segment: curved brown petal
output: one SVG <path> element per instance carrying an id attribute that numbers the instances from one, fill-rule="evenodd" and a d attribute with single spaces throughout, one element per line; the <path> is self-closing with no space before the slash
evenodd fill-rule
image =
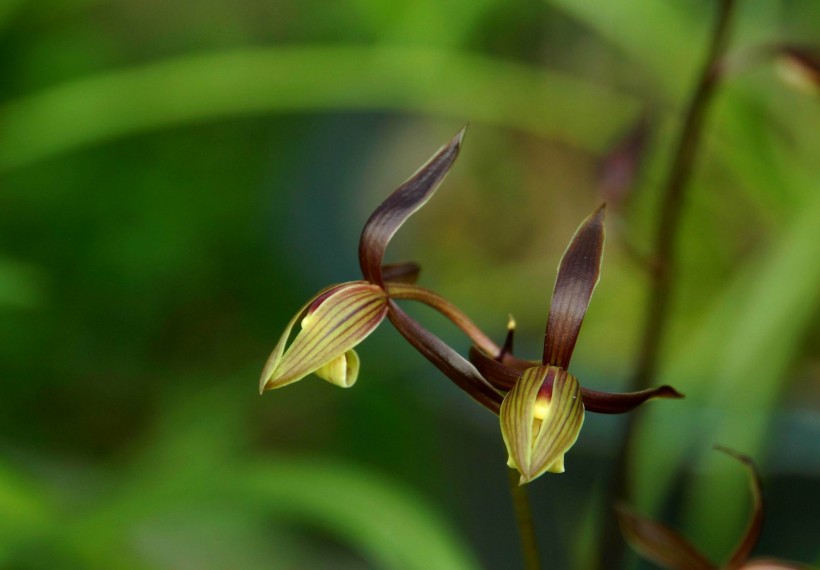
<path id="1" fill-rule="evenodd" d="M 759 538 L 763 523 L 764 513 L 764 503 L 762 493 L 762 487 L 758 471 L 752 459 L 731 449 L 716 445 L 715 449 L 722 452 L 739 461 L 745 466 L 749 475 L 749 483 L 753 501 L 753 510 L 751 518 L 744 534 L 727 563 L 727 568 L 736 568 L 745 562 L 749 557 Z"/>
<path id="2" fill-rule="evenodd" d="M 498 415 L 503 398 L 481 375 L 476 368 L 448 345 L 409 316 L 392 300 L 388 300 L 388 317 L 395 327 L 409 343 L 459 387 L 479 403 L 494 413 Z"/>
<path id="3" fill-rule="evenodd" d="M 619 414 L 631 411 L 648 400 L 655 399 L 675 399 L 684 398 L 684 394 L 677 392 L 672 386 L 664 385 L 659 387 L 636 392 L 622 393 L 608 393 L 582 388 L 583 401 L 587 411 L 604 414 Z"/>
<path id="4" fill-rule="evenodd" d="M 381 271 L 383 256 L 390 239 L 406 220 L 429 200 L 440 184 L 457 158 L 466 126 L 447 144 L 438 151 L 414 174 L 377 207 L 364 226 L 359 245 L 359 259 L 364 278 L 383 287 L 384 281 Z"/>
<path id="5" fill-rule="evenodd" d="M 437 311 L 449 320 L 470 338 L 472 342 L 486 352 L 497 353 L 501 350 L 461 309 L 437 293 L 429 289 L 411 284 L 403 283 L 389 282 L 386 287 L 390 299 L 400 299 L 418 301 Z"/>
<path id="6" fill-rule="evenodd" d="M 674 530 L 663 524 L 639 515 L 625 505 L 619 504 L 615 508 L 621 530 L 628 543 L 642 556 L 665 568 L 676 570 L 712 570 L 717 567 L 709 561 L 692 546 L 687 540 Z"/>
<path id="7" fill-rule="evenodd" d="M 577 337 L 593 292 L 599 278 L 605 238 L 605 205 L 600 205 L 579 227 L 569 244 L 560 262 L 549 313 L 544 344 L 542 363 L 568 368 Z"/>
<path id="8" fill-rule="evenodd" d="M 468 357 L 471 362 L 485 379 L 498 390 L 508 391 L 512 389 L 519 377 L 523 374 L 523 370 L 519 370 L 503 363 L 488 355 L 487 353 L 475 346 L 471 346 Z"/>

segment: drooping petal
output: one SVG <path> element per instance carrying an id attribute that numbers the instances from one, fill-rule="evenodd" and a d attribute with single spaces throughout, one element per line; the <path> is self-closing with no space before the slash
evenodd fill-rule
<path id="1" fill-rule="evenodd" d="M 569 244 L 561 260 L 552 298 L 546 331 L 542 363 L 566 368 L 568 367 L 585 314 L 595 287 L 599 279 L 605 236 L 605 205 L 602 205 L 581 224 Z"/>
<path id="2" fill-rule="evenodd" d="M 492 357 L 476 346 L 471 346 L 469 353 L 469 360 L 474 365 L 484 378 L 498 390 L 507 391 L 511 390 L 521 376 L 522 370 L 511 367 Z"/>
<path id="3" fill-rule="evenodd" d="M 427 202 L 441 183 L 457 157 L 465 130 L 463 128 L 451 141 L 440 149 L 414 174 L 377 207 L 364 226 L 359 245 L 359 259 L 364 278 L 375 284 L 384 285 L 384 279 L 381 273 L 383 256 L 390 239 L 406 220 Z"/>
<path id="4" fill-rule="evenodd" d="M 764 505 L 760 478 L 755 465 L 751 458 L 726 447 L 715 446 L 716 450 L 723 452 L 742 463 L 746 468 L 749 475 L 749 483 L 753 501 L 752 515 L 743 536 L 726 564 L 727 568 L 734 568 L 746 561 L 757 543 L 762 528 L 764 515 Z"/>
<path id="5" fill-rule="evenodd" d="M 337 360 L 370 334 L 383 319 L 387 311 L 387 296 L 380 287 L 363 281 L 358 281 L 335 286 L 322 292 L 309 302 L 291 321 L 270 356 L 263 370 L 260 380 L 260 391 L 278 388 L 297 381 L 311 373 L 321 369 L 324 378 L 342 386 L 351 386 L 358 373 L 358 357 L 349 355 L 343 363 Z M 302 315 L 302 328 L 289 347 L 285 350 L 292 328 Z M 345 376 L 341 377 L 343 364 Z"/>
<path id="6" fill-rule="evenodd" d="M 621 530 L 628 543 L 645 558 L 654 562 L 662 567 L 674 570 L 710 570 L 718 568 L 696 550 L 687 540 L 674 530 L 665 525 L 639 515 L 624 505 L 617 505 L 616 511 Z"/>
<path id="7" fill-rule="evenodd" d="M 529 368 L 505 397 L 500 410 L 501 428 L 511 463 L 521 474 L 521 484 L 529 482 L 547 471 L 564 472 L 563 456 L 576 441 L 584 420 L 584 410 L 579 385 L 576 378 L 562 369 L 552 366 Z"/>
<path id="8" fill-rule="evenodd" d="M 636 392 L 622 393 L 608 393 L 582 388 L 582 396 L 586 410 L 593 413 L 610 414 L 619 414 L 629 412 L 645 402 L 654 399 L 677 399 L 685 396 L 667 384 L 659 387 Z"/>
<path id="9" fill-rule="evenodd" d="M 472 364 L 465 359 L 448 345 L 409 316 L 394 302 L 394 301 L 388 300 L 389 309 L 388 318 L 405 339 L 429 361 L 459 387 L 480 404 L 494 413 L 498 413 L 503 398 L 479 373 Z"/>
<path id="10" fill-rule="evenodd" d="M 486 351 L 496 353 L 500 350 L 497 346 L 461 309 L 440 295 L 429 289 L 411 284 L 390 282 L 387 286 L 387 290 L 391 299 L 402 299 L 420 302 L 434 309 L 444 316 L 463 332 L 477 345 Z"/>
<path id="11" fill-rule="evenodd" d="M 659 387 L 636 392 L 622 393 L 610 393 L 593 390 L 582 387 L 581 391 L 584 407 L 587 412 L 606 414 L 617 414 L 629 412 L 645 402 L 654 399 L 672 399 L 685 397 L 672 387 L 667 385 Z M 501 361 L 491 357 L 485 352 L 476 346 L 472 346 L 469 351 L 469 360 L 487 381 L 491 383 L 496 389 L 503 391 L 511 390 L 522 373 L 522 368 L 533 367 L 533 362 L 516 358 L 508 354 L 503 356 Z"/>

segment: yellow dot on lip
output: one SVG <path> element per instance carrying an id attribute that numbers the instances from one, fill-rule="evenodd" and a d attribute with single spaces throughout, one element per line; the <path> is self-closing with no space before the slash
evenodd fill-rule
<path id="1" fill-rule="evenodd" d="M 538 420 L 544 420 L 547 414 L 549 407 L 549 401 L 542 399 L 538 399 L 534 405 L 533 410 L 534 414 L 534 418 Z"/>

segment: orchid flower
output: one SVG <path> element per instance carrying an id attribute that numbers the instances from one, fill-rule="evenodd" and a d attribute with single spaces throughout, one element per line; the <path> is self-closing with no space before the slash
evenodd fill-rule
<path id="1" fill-rule="evenodd" d="M 585 408 L 598 413 L 623 413 L 651 398 L 674 398 L 682 396 L 669 386 L 628 394 L 610 394 L 583 389 L 567 369 L 591 295 L 598 280 L 603 249 L 605 208 L 601 207 L 583 222 L 571 241 L 560 264 L 547 326 L 543 359 L 539 362 L 525 361 L 512 356 L 512 325 L 506 343 L 501 349 L 457 307 L 433 291 L 414 284 L 420 268 L 412 263 L 384 265 L 384 254 L 391 239 L 404 222 L 431 198 L 458 156 L 464 133 L 463 129 L 379 206 L 364 225 L 359 244 L 359 260 L 364 279 L 326 287 L 307 302 L 289 323 L 265 365 L 260 380 L 260 391 L 283 387 L 312 373 L 338 386 L 351 387 L 356 381 L 361 363 L 354 349 L 387 317 L 408 342 L 474 400 L 500 417 L 502 433 L 508 450 L 509 465 L 519 470 L 523 484 L 547 471 L 563 472 L 563 456 L 574 443 L 583 422 Z M 473 343 L 469 361 L 405 313 L 396 302 L 406 299 L 426 304 L 441 313 L 467 335 Z M 288 345 L 295 323 L 301 323 L 301 330 Z"/>
<path id="2" fill-rule="evenodd" d="M 420 269 L 413 263 L 382 265 L 383 256 L 390 239 L 407 219 L 427 202 L 441 183 L 458 155 L 464 132 L 463 128 L 451 141 L 440 149 L 414 174 L 387 198 L 374 212 L 366 223 L 361 236 L 359 251 L 361 269 L 365 280 L 352 281 L 327 287 L 310 299 L 289 322 L 265 364 L 260 379 L 260 392 L 282 387 L 314 374 L 340 387 L 350 387 L 357 381 L 360 366 L 359 357 L 353 348 L 370 335 L 387 315 L 405 324 L 400 330 L 405 331 L 410 327 L 418 326 L 411 341 L 417 348 L 432 343 L 437 357 L 447 359 L 453 356 L 454 351 L 430 335 L 402 312 L 390 299 L 394 298 L 415 299 L 434 306 L 461 327 L 470 327 L 476 339 L 491 344 L 457 308 L 433 292 L 413 285 Z M 461 363 L 448 375 L 480 401 L 492 407 L 491 400 L 497 399 L 498 393 L 466 362 Z M 287 344 L 298 321 L 302 328 L 292 341 Z"/>
<path id="3" fill-rule="evenodd" d="M 507 392 L 500 409 L 501 428 L 509 456 L 508 463 L 521 473 L 521 483 L 529 482 L 545 472 L 564 472 L 563 454 L 575 443 L 584 420 L 585 409 L 592 412 L 611 414 L 628 412 L 649 399 L 683 397 L 669 385 L 634 393 L 612 394 L 582 388 L 576 378 L 567 371 L 580 329 L 593 293 L 599 279 L 605 236 L 604 225 L 606 208 L 602 205 L 583 221 L 572 238 L 560 262 L 549 312 L 541 361 L 523 360 L 512 356 L 512 334 L 515 327 L 510 327 L 505 350 L 492 352 L 475 345 L 470 352 L 470 358 L 480 372 L 496 389 Z"/>

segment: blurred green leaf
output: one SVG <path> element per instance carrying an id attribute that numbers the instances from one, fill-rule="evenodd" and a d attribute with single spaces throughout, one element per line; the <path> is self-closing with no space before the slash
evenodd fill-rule
<path id="1" fill-rule="evenodd" d="M 800 351 L 802 339 L 820 300 L 820 237 L 820 194 L 815 194 L 764 258 L 749 260 L 722 297 L 715 302 L 703 323 L 690 333 L 691 342 L 675 347 L 659 381 L 678 386 L 688 397 L 678 410 L 649 409 L 636 441 L 636 473 L 634 488 L 639 489 L 642 508 L 657 509 L 668 492 L 683 456 L 696 448 L 697 464 L 707 461 L 713 442 L 729 446 L 759 459 L 773 413 L 784 385 L 784 374 Z M 689 503 L 690 523 L 687 533 L 698 544 L 708 543 L 714 551 L 727 552 L 740 531 L 748 500 L 745 485 L 737 483 L 737 474 L 723 469 L 719 474 L 707 473 L 697 480 Z"/>
<path id="2" fill-rule="evenodd" d="M 0 566 L 4 566 L 4 561 L 13 549 L 43 535 L 50 525 L 56 520 L 54 516 L 53 507 L 45 496 L 41 494 L 40 489 L 8 463 L 0 462 Z"/>
<path id="3" fill-rule="evenodd" d="M 667 95 L 681 95 L 694 79 L 692 74 L 702 51 L 705 55 L 707 32 L 706 28 L 698 30 L 689 11 L 683 9 L 680 3 L 648 0 L 622 0 L 618 2 L 600 2 L 593 0 L 546 0 L 550 4 L 559 8 L 586 25 L 648 71 L 653 81 L 662 86 Z"/>
<path id="4" fill-rule="evenodd" d="M 347 109 L 393 110 L 426 113 L 462 121 L 473 120 L 527 131 L 591 150 L 607 141 L 637 109 L 631 99 L 564 74 L 482 56 L 420 48 L 372 47 L 292 47 L 249 50 L 194 56 L 188 56 L 71 82 L 5 105 L 0 111 L 4 127 L 0 135 L 0 170 L 18 167 L 56 155 L 127 135 L 169 127 L 250 114 Z"/>
<path id="5" fill-rule="evenodd" d="M 251 471 L 248 490 L 256 500 L 264 503 L 276 513 L 289 515 L 307 523 L 318 525 L 359 548 L 380 568 L 403 570 L 454 570 L 479 568 L 478 563 L 450 526 L 433 510 L 411 492 L 364 470 L 327 461 L 301 461 L 290 459 L 257 466 Z"/>
<path id="6" fill-rule="evenodd" d="M 35 308 L 43 302 L 43 294 L 40 273 L 29 265 L 0 257 L 0 307 Z"/>

